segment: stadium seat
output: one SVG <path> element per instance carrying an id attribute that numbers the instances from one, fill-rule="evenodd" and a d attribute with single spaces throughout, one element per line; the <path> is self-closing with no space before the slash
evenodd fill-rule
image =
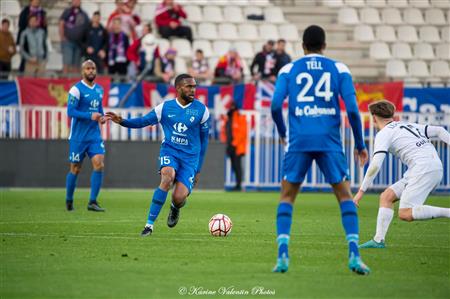
<path id="1" fill-rule="evenodd" d="M 392 46 L 392 54 L 393 58 L 398 59 L 404 59 L 402 60 L 412 59 L 413 57 L 410 45 L 407 43 L 394 43 Z"/>
<path id="2" fill-rule="evenodd" d="M 402 24 L 403 22 L 401 14 L 399 10 L 395 8 L 387 8 L 382 10 L 382 19 L 383 23 L 387 24 L 396 25 Z"/>
<path id="3" fill-rule="evenodd" d="M 356 26 L 354 30 L 354 39 L 357 41 L 366 42 L 370 42 L 375 40 L 375 38 L 372 26 L 366 25 L 358 25 L 360 26 Z M 394 34 L 395 36 L 395 31 Z"/>
<path id="4" fill-rule="evenodd" d="M 427 64 L 424 61 L 420 60 L 413 60 L 409 62 L 408 63 L 408 72 L 409 76 L 413 77 L 424 78 L 429 77 L 430 75 Z"/>
<path id="5" fill-rule="evenodd" d="M 283 11 L 278 7 L 266 7 L 264 10 L 265 21 L 273 24 L 277 24 L 284 23 L 286 22 Z"/>
<path id="6" fill-rule="evenodd" d="M 430 4 L 428 0 L 409 0 L 410 7 L 411 6 L 419 8 L 426 8 L 430 7 Z"/>
<path id="7" fill-rule="evenodd" d="M 213 40 L 218 39 L 218 35 L 216 25 L 211 23 L 200 23 L 198 26 L 198 30 L 197 35 L 198 33 L 198 38 L 202 39 L 206 39 Z"/>
<path id="8" fill-rule="evenodd" d="M 355 7 L 365 7 L 366 4 L 364 0 L 345 0 L 344 2 L 346 6 Z"/>
<path id="9" fill-rule="evenodd" d="M 436 55 L 439 59 L 450 60 L 450 44 L 438 44 L 436 48 Z"/>
<path id="10" fill-rule="evenodd" d="M 265 43 L 265 41 L 257 41 L 259 42 L 254 42 L 253 45 L 254 52 L 255 54 L 262 51 L 263 46 Z"/>
<path id="11" fill-rule="evenodd" d="M 408 1 L 406 0 L 387 0 L 387 6 L 396 7 L 408 7 Z"/>
<path id="12" fill-rule="evenodd" d="M 217 40 L 213 42 L 213 56 L 221 56 L 225 54 L 230 49 L 231 45 L 232 44 L 228 41 L 221 40 Z"/>
<path id="13" fill-rule="evenodd" d="M 48 35 L 51 41 L 54 42 L 60 42 L 60 39 L 59 28 L 56 26 L 49 25 L 48 28 Z"/>
<path id="14" fill-rule="evenodd" d="M 415 8 L 409 8 L 404 11 L 404 21 L 408 24 L 417 25 L 421 25 L 425 23 L 424 20 L 422 12 L 419 9 Z"/>
<path id="15" fill-rule="evenodd" d="M 378 60 L 386 60 L 391 58 L 392 57 L 391 54 L 389 47 L 387 43 L 385 43 L 381 42 L 371 43 L 369 53 L 370 51 L 370 57 L 375 59 Z"/>
<path id="16" fill-rule="evenodd" d="M 176 74 L 188 73 L 187 72 L 188 70 L 186 62 L 182 57 L 176 57 L 175 60 L 175 70 Z"/>
<path id="17" fill-rule="evenodd" d="M 292 43 L 291 42 L 287 42 L 285 48 L 286 53 L 288 53 L 291 57 L 292 58 L 297 55 L 296 51 L 295 51 Z"/>
<path id="18" fill-rule="evenodd" d="M 228 23 L 218 24 L 218 32 L 221 39 L 235 40 L 239 38 L 236 27 L 234 24 Z"/>
<path id="19" fill-rule="evenodd" d="M 338 16 L 338 22 L 342 24 L 349 24 L 347 25 L 359 24 L 359 20 L 358 15 L 356 9 L 349 7 L 346 7 L 339 9 Z"/>
<path id="20" fill-rule="evenodd" d="M 268 23 L 265 23 L 259 26 L 259 35 L 261 38 L 277 40 L 279 37 L 278 31 L 276 26 L 272 24 Z"/>
<path id="21" fill-rule="evenodd" d="M 211 43 L 207 40 L 194 40 L 193 43 L 193 51 L 200 49 L 203 51 L 205 57 L 209 58 L 209 57 L 213 56 L 213 52 L 212 50 Z"/>
<path id="22" fill-rule="evenodd" d="M 256 26 L 252 24 L 247 24 L 243 23 L 245 24 L 240 24 L 238 28 L 239 28 L 239 35 L 241 39 L 250 40 L 259 40 L 259 36 L 258 31 Z"/>
<path id="23" fill-rule="evenodd" d="M 188 5 L 183 8 L 185 9 L 187 16 L 187 20 L 191 22 L 195 22 L 198 23 L 203 21 L 203 17 L 202 12 L 199 6 Z"/>
<path id="24" fill-rule="evenodd" d="M 244 16 L 247 17 L 249 15 L 264 15 L 263 11 L 261 7 L 251 6 L 246 6 L 242 9 L 244 9 Z"/>
<path id="25" fill-rule="evenodd" d="M 177 51 L 177 56 L 191 58 L 193 54 L 190 42 L 188 40 L 184 39 L 176 38 L 171 41 L 171 47 L 176 49 Z"/>
<path id="26" fill-rule="evenodd" d="M 402 78 L 406 77 L 407 74 L 405 65 L 403 61 L 401 60 L 388 60 L 386 64 L 386 75 L 387 77 L 398 78 Z"/>
<path id="27" fill-rule="evenodd" d="M 58 52 L 49 52 L 48 55 L 48 60 L 46 65 L 46 69 L 52 71 L 58 71 L 62 70 L 63 66 L 62 58 L 62 54 Z"/>
<path id="28" fill-rule="evenodd" d="M 93 15 L 93 13 L 99 10 L 98 4 L 94 2 L 84 2 L 81 4 L 81 8 L 86 12 L 90 19 Z M 108 17 L 110 16 L 106 16 L 107 18 Z M 104 17 L 105 17 L 105 16 L 101 16 Z"/>
<path id="29" fill-rule="evenodd" d="M 212 57 L 208 59 L 208 63 L 210 68 L 212 71 L 213 73 L 218 62 L 218 57 Z"/>
<path id="30" fill-rule="evenodd" d="M 256 1 L 252 1 L 251 5 L 252 4 L 253 5 L 264 6 L 268 6 L 270 5 L 270 1 L 268 0 L 260 0 Z"/>
<path id="31" fill-rule="evenodd" d="M 344 6 L 344 1 L 342 0 L 322 0 L 323 5 L 330 7 L 340 7 Z"/>
<path id="32" fill-rule="evenodd" d="M 168 48 L 169 49 L 170 47 L 170 42 L 166 39 L 157 39 L 157 42 L 161 56 L 164 55 Z"/>
<path id="33" fill-rule="evenodd" d="M 427 24 L 434 25 L 444 25 L 448 23 L 446 22 L 443 10 L 439 9 L 427 9 L 425 12 L 425 20 Z"/>
<path id="34" fill-rule="evenodd" d="M 283 24 L 278 27 L 278 30 L 280 37 L 284 38 L 287 41 L 296 41 L 300 40 L 300 39 L 297 27 L 295 25 L 291 24 Z"/>
<path id="35" fill-rule="evenodd" d="M 450 78 L 450 68 L 448 62 L 449 61 L 441 60 L 436 60 L 431 62 L 430 71 L 432 76 L 436 77 L 445 78 Z"/>
<path id="36" fill-rule="evenodd" d="M 371 7 L 384 8 L 387 6 L 386 1 L 387 0 L 366 0 L 366 5 Z"/>
<path id="37" fill-rule="evenodd" d="M 20 14 L 21 10 L 19 1 L 13 0 L 10 0 L 6 1 L 0 1 L 0 9 L 1 15 L 5 15 L 17 17 Z"/>
<path id="38" fill-rule="evenodd" d="M 419 34 L 421 41 L 426 42 L 434 43 L 439 42 L 441 41 L 438 30 L 436 27 L 432 26 L 424 26 L 419 29 Z"/>
<path id="39" fill-rule="evenodd" d="M 103 20 L 103 18 L 108 19 L 109 17 L 116 8 L 116 5 L 113 3 L 106 2 L 100 4 L 100 13 Z"/>
<path id="40" fill-rule="evenodd" d="M 156 4 L 143 3 L 140 7 L 140 15 L 144 20 L 153 21 L 156 11 Z M 189 14 L 188 12 L 188 16 L 189 18 Z"/>
<path id="41" fill-rule="evenodd" d="M 416 59 L 429 60 L 434 59 L 435 57 L 431 44 L 425 43 L 418 43 L 414 45 L 414 55 Z"/>
<path id="42" fill-rule="evenodd" d="M 250 42 L 246 41 L 238 41 L 234 43 L 234 46 L 238 52 L 241 57 L 245 59 L 249 59 L 254 57 L 254 55 L 252 45 Z"/>
<path id="43" fill-rule="evenodd" d="M 450 27 L 448 26 L 446 26 L 442 28 L 442 40 L 448 42 L 450 42 Z"/>
<path id="44" fill-rule="evenodd" d="M 218 23 L 223 22 L 223 18 L 221 9 L 217 6 L 208 6 L 210 5 L 203 7 L 203 20 L 201 21 L 207 22 L 211 22 Z"/>
<path id="45" fill-rule="evenodd" d="M 406 26 L 402 26 L 398 27 L 397 32 L 397 36 L 399 41 L 406 42 L 410 42 L 410 43 L 414 42 L 418 42 L 418 39 L 417 32 L 414 26 L 404 25 Z"/>
<path id="46" fill-rule="evenodd" d="M 241 23 L 245 22 L 245 20 L 243 16 L 242 10 L 240 7 L 236 6 L 226 6 L 223 11 L 224 15 L 224 18 L 226 22 L 237 23 Z"/>
<path id="47" fill-rule="evenodd" d="M 380 24 L 381 22 L 378 10 L 374 8 L 362 8 L 360 12 L 360 20 L 362 23 L 369 24 Z"/>
<path id="48" fill-rule="evenodd" d="M 393 42 L 397 41 L 397 38 L 394 27 L 385 25 L 381 25 L 383 26 L 377 26 L 376 29 L 376 39 L 380 41 L 389 42 Z"/>
<path id="49" fill-rule="evenodd" d="M 435 7 L 444 8 L 450 8 L 450 1 L 442 0 L 430 0 L 430 2 L 431 6 Z"/>

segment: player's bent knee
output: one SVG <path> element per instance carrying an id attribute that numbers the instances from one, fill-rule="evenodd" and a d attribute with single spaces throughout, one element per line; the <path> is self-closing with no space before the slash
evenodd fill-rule
<path id="1" fill-rule="evenodd" d="M 71 164 L 70 168 L 70 172 L 73 174 L 78 175 L 81 171 L 81 164 Z"/>
<path id="2" fill-rule="evenodd" d="M 399 209 L 399 219 L 403 220 L 404 221 L 409 221 L 407 222 L 413 221 L 412 213 L 412 209 Z"/>

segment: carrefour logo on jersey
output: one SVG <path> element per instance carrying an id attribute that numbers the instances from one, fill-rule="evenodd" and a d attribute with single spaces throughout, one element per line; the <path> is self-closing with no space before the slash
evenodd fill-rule
<path id="1" fill-rule="evenodd" d="M 173 128 L 179 133 L 183 133 L 188 130 L 188 128 L 184 123 L 178 122 L 173 125 Z"/>
<path id="2" fill-rule="evenodd" d="M 317 107 L 317 105 L 311 106 L 307 105 L 302 108 L 303 107 L 296 107 L 295 110 L 295 115 L 298 116 L 304 116 L 317 117 L 323 115 L 336 115 L 337 113 L 335 108 L 325 108 Z"/>
<path id="3" fill-rule="evenodd" d="M 97 100 L 93 100 L 90 102 L 90 106 L 95 109 L 100 105 L 100 102 Z"/>

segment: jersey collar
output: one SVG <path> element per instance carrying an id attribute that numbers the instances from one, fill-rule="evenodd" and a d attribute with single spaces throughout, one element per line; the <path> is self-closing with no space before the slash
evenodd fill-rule
<path id="1" fill-rule="evenodd" d="M 320 54 L 314 53 L 310 53 L 312 54 L 308 54 L 303 57 L 323 57 L 325 56 Z"/>
<path id="2" fill-rule="evenodd" d="M 180 107 L 184 109 L 190 106 L 193 102 L 191 102 L 188 104 L 184 106 L 179 102 L 177 98 L 175 98 L 176 102 Z"/>
<path id="3" fill-rule="evenodd" d="M 90 89 L 94 89 L 96 84 L 95 82 L 94 85 L 92 87 L 85 83 L 84 80 L 81 80 L 81 83 Z"/>

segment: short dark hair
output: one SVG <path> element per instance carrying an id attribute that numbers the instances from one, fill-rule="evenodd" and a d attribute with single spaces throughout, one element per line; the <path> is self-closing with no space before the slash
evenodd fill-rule
<path id="1" fill-rule="evenodd" d="M 277 43 L 286 43 L 286 40 L 281 38 L 282 39 L 278 39 Z"/>
<path id="2" fill-rule="evenodd" d="M 10 20 L 5 18 L 1 20 L 3 21 L 1 22 L 2 24 L 6 23 L 10 24 Z"/>
<path id="3" fill-rule="evenodd" d="M 203 54 L 203 50 L 201 49 L 197 49 L 196 52 L 199 53 Z"/>
<path id="4" fill-rule="evenodd" d="M 320 26 L 314 25 L 312 25 L 305 29 L 305 30 L 303 34 L 303 43 L 305 47 L 308 51 L 313 51 L 313 52 L 322 50 L 325 44 L 326 37 L 325 35 L 325 31 Z"/>
<path id="5" fill-rule="evenodd" d="M 179 84 L 185 79 L 192 78 L 194 77 L 188 74 L 184 73 L 185 74 L 181 74 L 176 77 L 175 82 L 175 87 L 179 86 Z"/>
<path id="6" fill-rule="evenodd" d="M 93 16 L 98 15 L 100 15 L 100 10 L 99 12 L 98 10 L 94 12 L 93 15 Z"/>
<path id="7" fill-rule="evenodd" d="M 389 101 L 385 100 L 380 100 L 382 101 L 377 101 L 372 103 L 368 105 L 368 108 L 371 114 L 379 117 L 388 119 L 393 117 L 395 112 L 395 108 L 394 104 Z"/>

